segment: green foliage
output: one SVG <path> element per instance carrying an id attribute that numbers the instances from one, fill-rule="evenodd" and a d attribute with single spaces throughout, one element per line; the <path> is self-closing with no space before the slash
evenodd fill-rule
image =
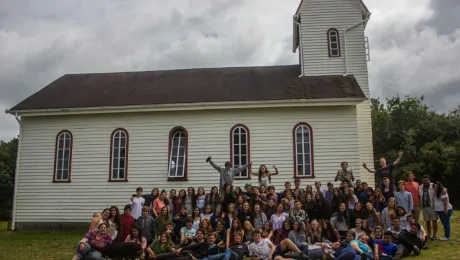
<path id="1" fill-rule="evenodd" d="M 18 142 L 18 138 L 15 138 L 8 142 L 0 141 L 0 198 L 2 198 L 0 201 L 0 219 L 7 219 L 11 217 L 10 211 L 12 207 L 12 203 L 14 188 L 14 182 L 16 166 L 16 161 Z"/>
<path id="2" fill-rule="evenodd" d="M 423 96 L 419 98 L 409 97 L 401 98 L 395 97 L 382 102 L 378 99 L 372 99 L 371 103 L 375 164 L 377 168 L 379 158 L 384 157 L 391 161 L 397 158 L 397 152 L 401 150 L 404 154 L 401 161 L 401 165 L 396 172 L 396 178 L 404 178 L 408 170 L 412 170 L 419 179 L 423 175 L 429 175 L 432 180 L 439 181 L 449 188 L 451 200 L 459 197 L 458 191 L 460 180 L 460 107 L 448 114 L 437 113 L 425 104 Z"/>

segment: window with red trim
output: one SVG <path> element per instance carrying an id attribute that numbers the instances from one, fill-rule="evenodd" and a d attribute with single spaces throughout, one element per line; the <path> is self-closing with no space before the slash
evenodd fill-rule
<path id="1" fill-rule="evenodd" d="M 59 132 L 56 138 L 55 159 L 54 173 L 53 182 L 70 182 L 71 178 L 71 166 L 73 138 L 71 132 L 67 130 L 62 130 L 64 131 Z"/>
<path id="2" fill-rule="evenodd" d="M 300 123 L 295 126 L 293 130 L 294 156 L 294 165 L 295 177 L 314 177 L 313 164 L 313 155 L 312 130 L 309 124 L 304 123 Z"/>
<path id="3" fill-rule="evenodd" d="M 128 167 L 128 151 L 129 139 L 128 132 L 123 129 L 117 129 L 112 132 L 111 139 L 111 145 L 110 168 L 110 172 L 109 181 L 127 181 Z"/>
<path id="4" fill-rule="evenodd" d="M 245 125 L 239 124 L 233 127 L 230 132 L 230 139 L 231 160 L 233 168 L 237 168 L 241 166 L 245 165 L 250 162 L 250 133 L 248 128 Z M 240 179 L 248 179 L 249 175 L 250 167 L 235 175 L 235 178 Z"/>
<path id="5" fill-rule="evenodd" d="M 171 130 L 169 137 L 169 153 L 168 176 L 168 180 L 187 180 L 187 167 L 188 145 L 188 134 L 185 128 L 181 127 L 176 127 Z"/>
<path id="6" fill-rule="evenodd" d="M 328 46 L 329 56 L 330 57 L 339 57 L 341 56 L 340 49 L 340 42 L 339 33 L 337 29 L 332 28 L 327 31 Z"/>

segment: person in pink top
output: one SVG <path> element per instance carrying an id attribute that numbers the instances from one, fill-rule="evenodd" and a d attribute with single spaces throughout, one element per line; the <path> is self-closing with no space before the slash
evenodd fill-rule
<path id="1" fill-rule="evenodd" d="M 411 193 L 412 194 L 413 206 L 412 214 L 414 215 L 416 221 L 418 223 L 421 210 L 420 200 L 418 191 L 419 187 L 419 183 L 416 182 L 414 173 L 412 171 L 408 171 L 407 177 L 407 181 L 405 184 L 405 190 Z"/>
<path id="2" fill-rule="evenodd" d="M 159 197 L 153 201 L 152 210 L 155 219 L 160 214 L 161 210 L 164 206 L 167 206 L 167 192 L 164 190 L 162 190 Z"/>

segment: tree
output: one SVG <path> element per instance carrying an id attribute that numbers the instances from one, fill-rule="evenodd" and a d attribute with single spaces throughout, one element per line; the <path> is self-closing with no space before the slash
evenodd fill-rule
<path id="1" fill-rule="evenodd" d="M 401 150 L 405 152 L 401 162 L 401 167 L 398 167 L 395 173 L 397 179 L 404 179 L 408 170 L 412 170 L 419 179 L 423 175 L 429 175 L 432 180 L 440 181 L 449 188 L 451 200 L 459 196 L 460 184 L 459 180 L 460 170 L 460 116 L 459 107 L 448 114 L 441 114 L 437 113 L 424 103 L 424 97 L 417 98 L 408 96 L 402 99 L 398 96 L 382 102 L 378 99 L 372 99 L 371 104 L 374 148 L 375 166 L 378 167 L 378 158 L 385 157 L 391 160 L 397 157 L 397 152 Z M 460 201 L 453 201 L 459 203 Z"/>
<path id="2" fill-rule="evenodd" d="M 8 142 L 0 141 L 0 198 L 2 198 L 0 201 L 0 219 L 9 219 L 11 216 L 11 210 L 13 202 L 14 185 L 15 177 L 16 164 L 16 160 L 18 145 L 18 138 L 15 138 Z"/>

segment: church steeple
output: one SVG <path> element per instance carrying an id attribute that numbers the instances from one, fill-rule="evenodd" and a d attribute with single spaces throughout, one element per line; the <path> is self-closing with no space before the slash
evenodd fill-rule
<path id="1" fill-rule="evenodd" d="M 301 69 L 301 75 L 306 76 L 331 75 L 360 74 L 365 73 L 367 78 L 367 65 L 366 63 L 369 58 L 367 46 L 367 39 L 364 35 L 364 30 L 371 14 L 367 8 L 361 0 L 302 0 L 293 18 L 293 53 L 298 50 Z"/>

